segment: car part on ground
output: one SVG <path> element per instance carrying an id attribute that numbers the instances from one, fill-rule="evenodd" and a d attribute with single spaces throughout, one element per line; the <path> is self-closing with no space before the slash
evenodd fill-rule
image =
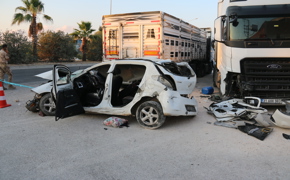
<path id="1" fill-rule="evenodd" d="M 274 112 L 274 113 L 271 118 L 272 122 L 277 126 L 283 128 L 290 128 L 290 115 L 282 112 L 278 109 Z"/>
<path id="2" fill-rule="evenodd" d="M 254 97 L 247 97 L 247 99 L 233 99 L 217 103 L 213 103 L 209 106 L 208 111 L 208 113 L 213 113 L 216 118 L 216 120 L 221 122 L 235 120 L 250 120 L 256 118 L 258 114 L 267 112 L 267 110 L 261 107 L 260 106 L 260 100 L 257 105 L 258 106 L 253 106 L 244 102 L 248 99 L 257 99 Z"/>
<path id="3" fill-rule="evenodd" d="M 263 141 L 273 130 L 273 128 L 265 127 L 263 127 L 257 126 L 253 124 L 245 123 L 246 124 L 242 126 L 238 126 L 238 129 L 243 132 L 246 133 L 251 136 L 256 137 L 256 138 L 261 140 Z"/>

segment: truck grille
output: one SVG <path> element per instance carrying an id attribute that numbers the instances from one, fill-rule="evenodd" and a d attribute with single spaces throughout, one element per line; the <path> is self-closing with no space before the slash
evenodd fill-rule
<path id="1" fill-rule="evenodd" d="M 241 70 L 242 74 L 241 79 L 243 87 L 243 92 L 244 96 L 256 96 L 262 98 L 290 98 L 290 58 L 260 58 L 254 59 L 248 58 L 241 61 Z"/>

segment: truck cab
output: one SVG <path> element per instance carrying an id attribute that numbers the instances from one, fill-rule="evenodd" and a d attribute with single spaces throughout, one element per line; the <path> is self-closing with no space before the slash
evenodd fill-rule
<path id="1" fill-rule="evenodd" d="M 276 105 L 285 103 L 281 100 L 290 98 L 290 5 L 289 0 L 220 0 L 218 3 L 218 16 L 215 22 L 214 38 L 215 40 L 215 63 L 213 79 L 214 84 L 219 88 L 222 95 L 232 97 L 242 98 L 248 96 L 252 96 L 261 98 L 264 105 Z"/>

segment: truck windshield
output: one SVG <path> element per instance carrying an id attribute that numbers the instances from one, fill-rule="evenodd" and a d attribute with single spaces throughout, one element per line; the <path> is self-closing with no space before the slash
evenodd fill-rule
<path id="1" fill-rule="evenodd" d="M 229 36 L 230 40 L 285 40 L 290 40 L 290 16 L 288 17 L 238 17 L 237 22 L 233 23 L 230 23 L 230 32 Z"/>

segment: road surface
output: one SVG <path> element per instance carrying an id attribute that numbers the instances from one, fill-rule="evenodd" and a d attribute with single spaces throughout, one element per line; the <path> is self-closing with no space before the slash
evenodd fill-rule
<path id="1" fill-rule="evenodd" d="M 129 121 L 129 127 L 119 128 L 107 127 L 102 124 L 104 120 L 111 116 L 86 114 L 60 120 L 56 122 L 53 117 L 43 116 L 25 110 L 25 102 L 33 97 L 33 93 L 27 88 L 19 87 L 15 90 L 5 90 L 5 97 L 12 106 L 0 109 L 0 146 L 0 179 L 27 180 L 35 179 L 48 180 L 89 180 L 93 179 L 108 180 L 191 180 L 208 179 L 217 180 L 248 179 L 257 180 L 290 179 L 290 141 L 283 138 L 282 133 L 290 134 L 290 130 L 275 127 L 273 131 L 263 142 L 236 129 L 222 127 L 213 125 L 215 121 L 214 117 L 208 114 L 204 107 L 208 107 L 212 102 L 206 98 L 200 93 L 202 87 L 211 85 L 211 75 L 199 79 L 195 91 L 195 97 L 199 103 L 198 113 L 197 117 L 169 117 L 161 128 L 156 130 L 149 130 L 141 128 L 133 117 L 126 117 Z M 34 87 L 38 82 L 31 82 L 30 75 L 23 81 L 14 80 Z M 24 73 L 30 74 L 30 70 Z"/>

